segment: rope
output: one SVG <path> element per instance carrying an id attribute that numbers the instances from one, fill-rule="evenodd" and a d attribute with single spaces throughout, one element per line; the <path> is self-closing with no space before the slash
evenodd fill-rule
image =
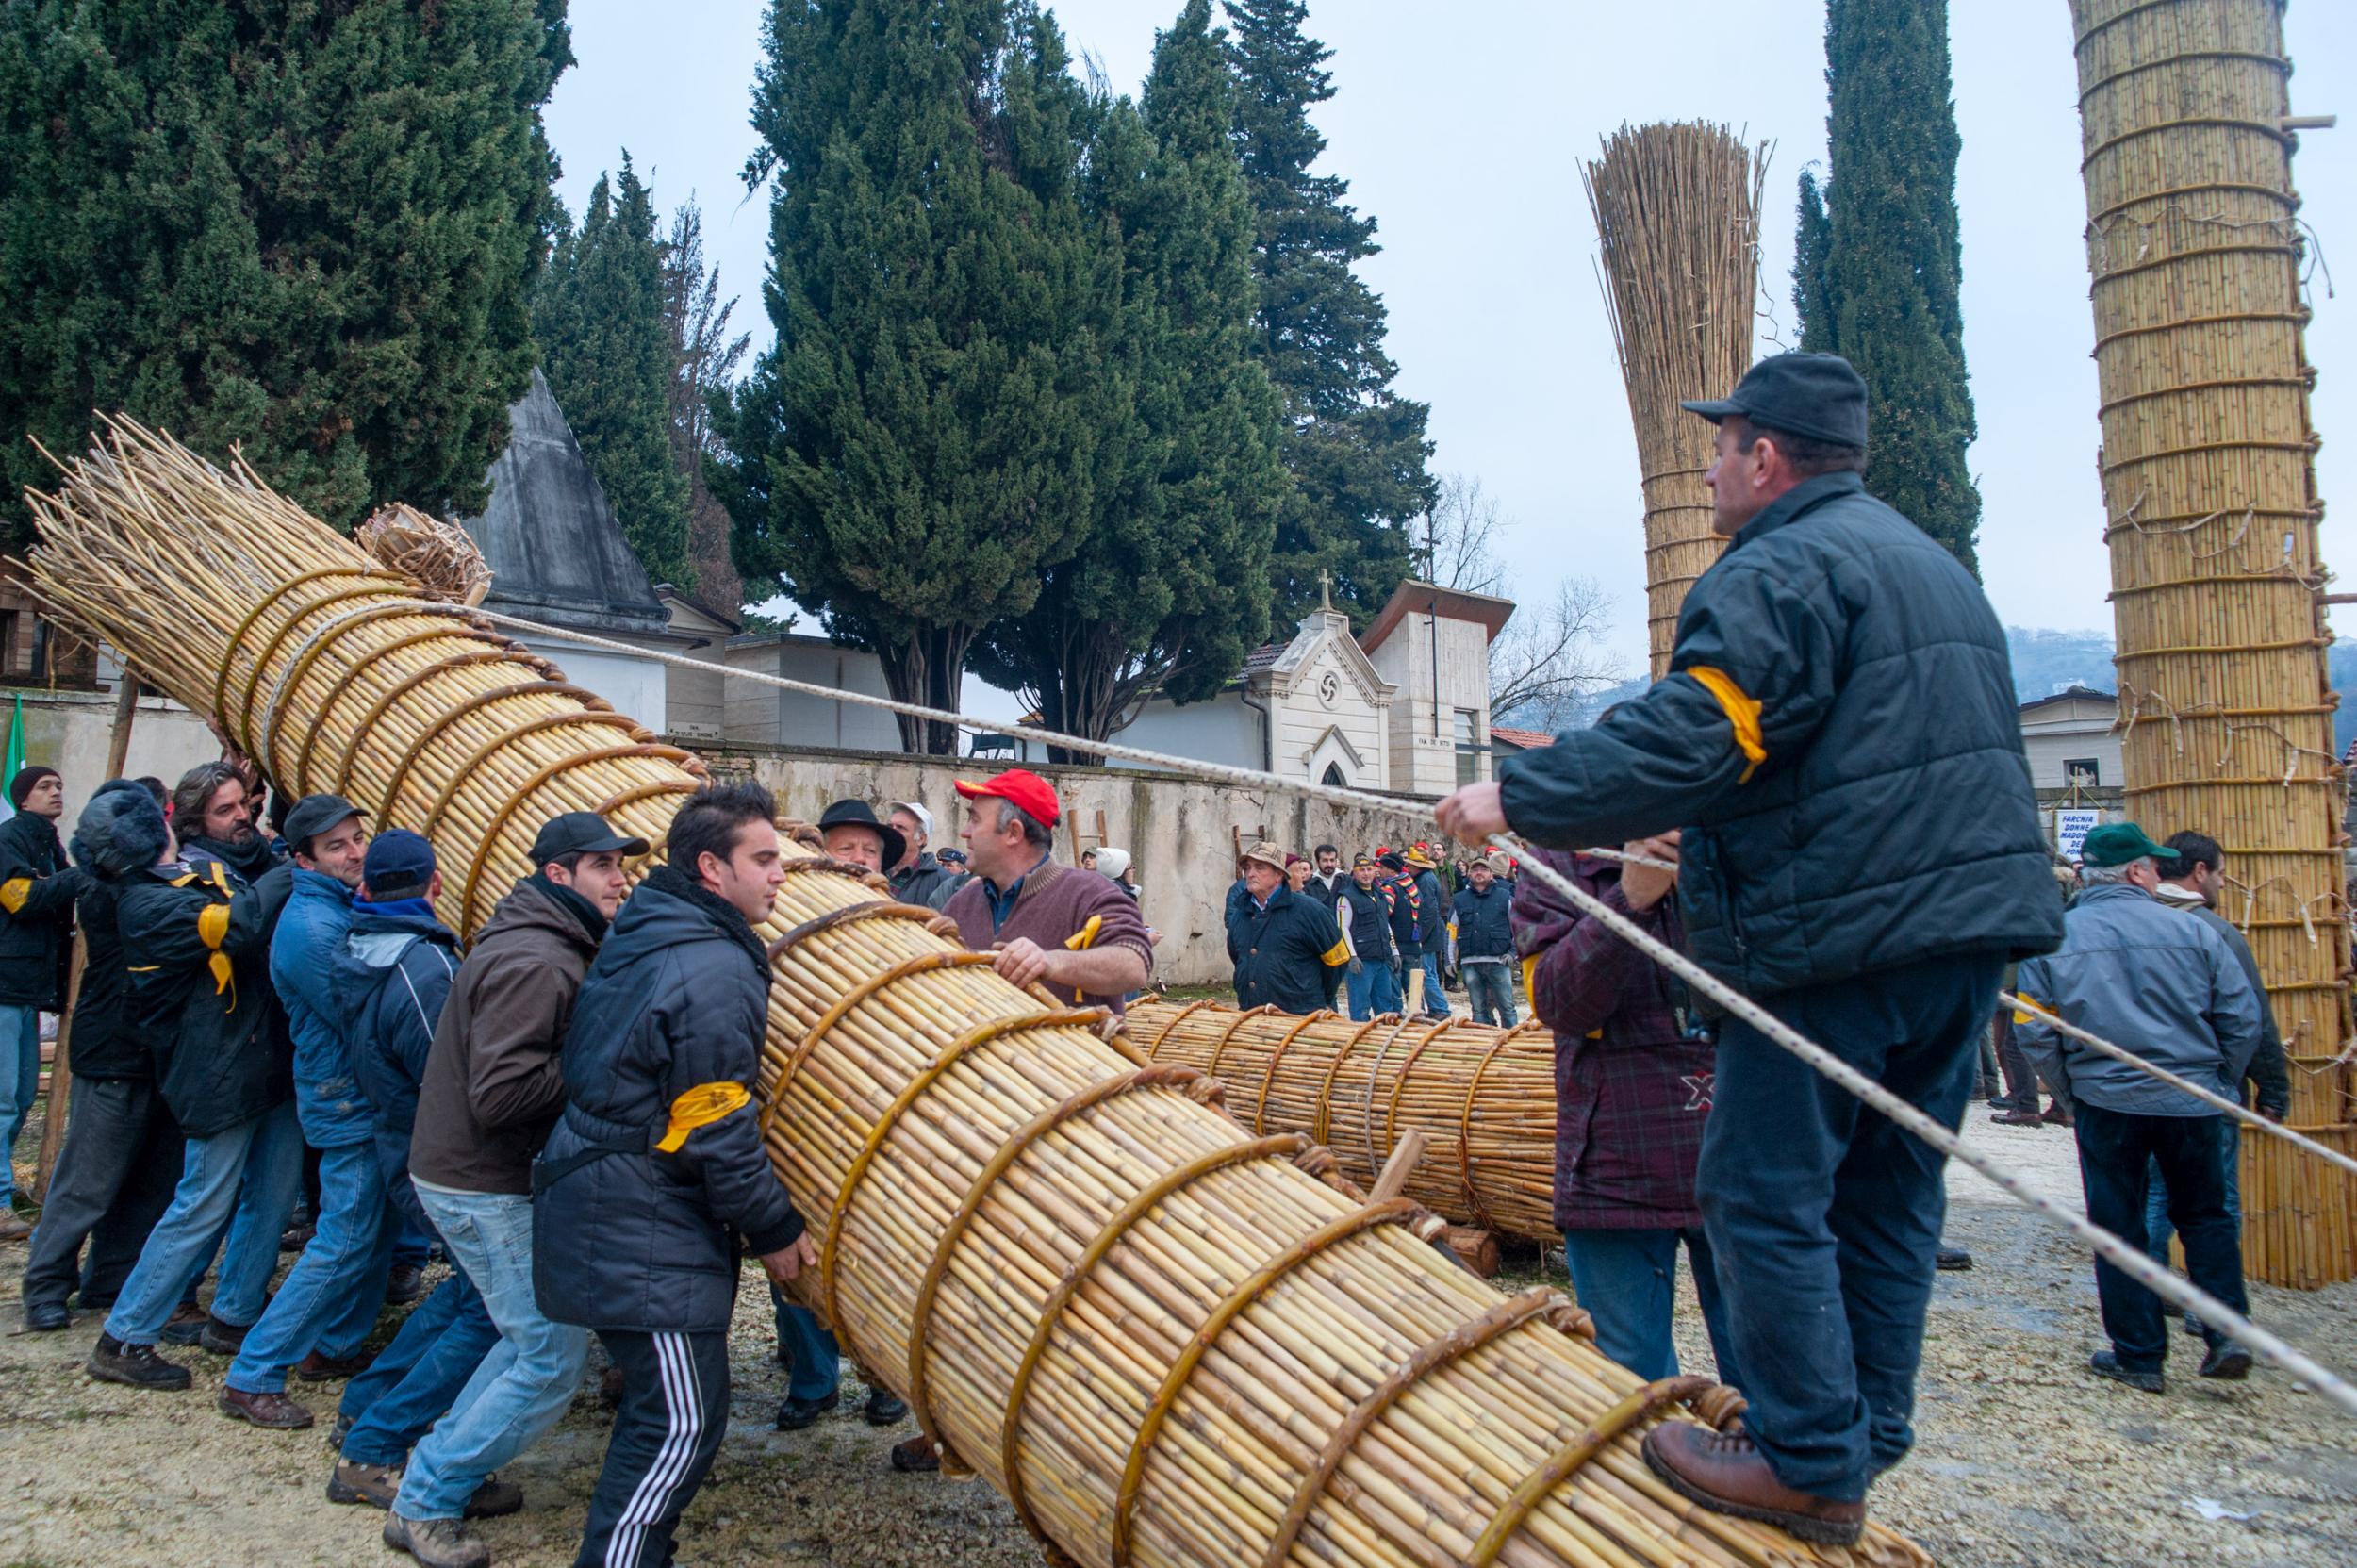
<path id="1" fill-rule="evenodd" d="M 2357 1160 L 2312 1139 L 2295 1130 L 2256 1114 L 2230 1098 L 2185 1079 L 2115 1044 L 2069 1023 L 2037 1002 L 2013 993 L 2001 991 L 1997 999 L 2036 1018 L 2103 1055 L 2141 1070 L 2177 1089 L 2189 1094 L 2244 1124 L 2267 1131 L 2357 1175 Z"/>
<path id="2" fill-rule="evenodd" d="M 2030 1210 L 2083 1239 L 2098 1255 L 2155 1295 L 2294 1374 L 2351 1416 L 2357 1416 L 2357 1387 L 2198 1288 L 2155 1264 L 2146 1254 L 2027 1186 L 2019 1176 L 1966 1145 L 1952 1131 L 1805 1036 L 1537 858 L 1529 846 L 1509 834 L 1490 834 L 1487 843 L 1521 859 L 1526 870 L 1632 946 L 1945 1157 L 1959 1161 Z M 1393 798 L 1017 724 L 986 723 L 961 714 L 694 659 L 476 608 L 417 600 L 420 613 L 486 619 L 533 633 L 643 658 L 965 729 L 1008 734 L 1051 745 L 1254 788 L 1399 813 L 1422 808 Z M 1607 859 L 1632 860 L 1613 851 L 1587 850 Z M 1116 1504 L 1117 1521 L 1124 1521 L 1127 1510 Z"/>

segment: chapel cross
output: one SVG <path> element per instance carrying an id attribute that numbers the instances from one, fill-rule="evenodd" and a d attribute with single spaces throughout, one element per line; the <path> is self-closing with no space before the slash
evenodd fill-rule
<path id="1" fill-rule="evenodd" d="M 1321 609 L 1329 612 L 1333 609 L 1330 598 L 1331 576 L 1328 570 L 1322 568 L 1318 575 L 1321 586 Z"/>

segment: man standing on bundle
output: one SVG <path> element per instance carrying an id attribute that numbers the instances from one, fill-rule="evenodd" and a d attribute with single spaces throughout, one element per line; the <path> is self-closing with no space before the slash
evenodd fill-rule
<path id="1" fill-rule="evenodd" d="M 1467 886 L 1457 893 L 1454 903 L 1460 968 L 1464 978 L 1470 1009 L 1476 1023 L 1514 1028 L 1518 1021 L 1514 994 L 1513 945 L 1508 912 L 1513 895 L 1511 887 L 1498 879 L 1492 860 L 1476 855 L 1466 867 Z"/>
<path id="2" fill-rule="evenodd" d="M 686 798 L 668 828 L 668 863 L 648 873 L 618 917 L 583 985 L 562 1052 L 567 1105 L 535 1168 L 535 1289 L 550 1316 L 594 1329 L 623 1378 L 623 1391 L 576 1562 L 579 1568 L 656 1568 L 670 1561 L 676 1523 L 707 1475 L 727 1427 L 730 1387 L 727 1331 L 737 1294 L 736 1237 L 740 1232 L 773 1281 L 784 1284 L 816 1260 L 816 1248 L 763 1147 L 751 1096 L 766 1032 L 770 968 L 750 921 L 768 916 L 784 876 L 773 799 L 757 783 L 706 785 Z"/>
<path id="3" fill-rule="evenodd" d="M 1105 1007 L 1119 1015 L 1125 995 L 1144 988 L 1151 977 L 1152 943 L 1136 903 L 1102 875 L 1082 875 L 1052 859 L 1052 833 L 1062 809 L 1051 784 L 1030 771 L 1016 768 L 981 784 L 958 781 L 954 788 L 970 802 L 963 834 L 976 876 L 944 905 L 966 947 L 997 954 L 996 971 L 1020 988 L 1038 981 L 1070 1005 Z"/>
<path id="4" fill-rule="evenodd" d="M 559 1053 L 585 975 L 628 887 L 624 858 L 648 853 L 648 841 L 618 833 L 595 814 L 569 812 L 542 825 L 529 852 L 536 871 L 518 881 L 491 913 L 453 981 L 426 1063 L 408 1154 L 411 1186 L 453 1259 L 479 1294 L 501 1338 L 483 1369 L 411 1452 L 385 1531 L 386 1542 L 433 1568 L 480 1568 L 490 1560 L 487 1545 L 464 1532 L 461 1516 L 490 1476 L 554 1425 L 580 1388 L 589 1351 L 585 1329 L 550 1318 L 535 1296 L 531 1166 L 563 1109 L 565 1091 Z"/>
<path id="5" fill-rule="evenodd" d="M 91 878 L 68 863 L 55 825 L 63 809 L 62 781 L 55 769 L 37 766 L 23 767 L 8 784 L 8 799 L 16 814 L 0 826 L 0 1241 L 22 1240 L 32 1228 L 14 1212 L 12 1152 L 40 1086 L 40 1012 L 63 1010 L 75 900 Z"/>
<path id="6" fill-rule="evenodd" d="M 388 1222 L 384 1180 L 375 1157 L 373 1114 L 358 1082 L 333 980 L 350 929 L 352 899 L 362 879 L 368 834 L 360 811 L 337 795 L 302 798 L 288 815 L 287 833 L 296 865 L 286 908 L 271 945 L 270 979 L 286 1011 L 294 1045 L 293 1076 L 297 1112 L 306 1142 L 321 1151 L 321 1203 L 316 1232 L 239 1348 L 219 1399 L 223 1413 L 272 1429 L 303 1429 L 314 1424 L 311 1411 L 284 1395 L 290 1367 L 307 1382 L 351 1377 L 369 1365 L 364 1346 L 383 1302 L 397 1227 Z"/>
<path id="7" fill-rule="evenodd" d="M 1470 843 L 1509 827 L 1549 849 L 1576 850 L 1682 830 L 1679 899 L 1693 960 L 1946 1128 L 1959 1125 L 2003 963 L 2051 949 L 2060 937 L 2001 624 L 1969 572 L 1917 526 L 1864 492 L 1866 387 L 1838 355 L 1788 353 L 1755 364 L 1728 400 L 1686 405 L 1718 424 L 1711 484 L 1716 529 L 1732 542 L 1684 599 L 1668 675 L 1597 724 L 1503 763 L 1497 782 L 1462 787 L 1438 809 L 1442 828 Z M 1647 1433 L 1642 1451 L 1664 1482 L 1706 1508 L 1782 1525 L 1803 1539 L 1843 1545 L 1862 1533 L 1867 1488 L 1911 1447 L 1914 1387 L 1944 1206 L 1943 1160 L 1739 1018 L 1722 1026 L 1697 1189 L 1750 1404 L 1739 1434 L 1668 1423 Z"/>
<path id="8" fill-rule="evenodd" d="M 1389 903 L 1376 884 L 1376 866 L 1372 859 L 1362 852 L 1355 857 L 1350 878 L 1343 884 L 1334 914 L 1350 953 L 1345 984 L 1353 1021 L 1366 1021 L 1383 1014 L 1396 1012 L 1399 1004 L 1393 965 L 1393 944 Z"/>
<path id="9" fill-rule="evenodd" d="M 944 867 L 930 849 L 935 822 L 929 809 L 915 801 L 892 801 L 888 816 L 889 826 L 900 835 L 905 849 L 888 873 L 894 898 L 900 902 L 940 909 L 958 880 L 955 870 Z"/>
<path id="10" fill-rule="evenodd" d="M 1333 1007 L 1351 951 L 1336 920 L 1320 900 L 1287 885 L 1285 852 L 1272 843 L 1261 842 L 1248 849 L 1243 857 L 1248 900 L 1228 923 L 1227 937 L 1239 1007 L 1247 1009 L 1267 1004 L 1299 1015 Z"/>
<path id="11" fill-rule="evenodd" d="M 2016 994 L 2071 1024 L 2206 1088 L 2232 1097 L 2262 1038 L 2263 999 L 2222 937 L 2200 921 L 2171 911 L 2152 896 L 2164 850 L 2131 822 L 2090 830 L 2084 846 L 2083 890 L 2066 916 L 2060 950 L 2020 965 Z M 2203 1101 L 2072 1040 L 2034 1013 L 2014 1018 L 2022 1050 L 2073 1112 L 2088 1219 L 2134 1246 L 2143 1246 L 2150 1172 L 2157 1164 L 2168 1215 L 2184 1245 L 2188 1274 L 2196 1286 L 2247 1316 L 2237 1225 L 2227 1205 L 2221 1133 L 2233 1125 Z M 2099 1257 L 2095 1264 L 2102 1323 L 2114 1347 L 2091 1357 L 2091 1371 L 2146 1392 L 2161 1394 L 2168 1337 L 2164 1306 L 2156 1296 Z M 2248 1376 L 2251 1355 L 2215 1329 L 2203 1329 L 2208 1350 L 2198 1375 L 2233 1380 Z"/>

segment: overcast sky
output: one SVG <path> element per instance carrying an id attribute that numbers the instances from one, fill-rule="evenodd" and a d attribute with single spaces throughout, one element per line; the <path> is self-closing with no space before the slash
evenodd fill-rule
<path id="1" fill-rule="evenodd" d="M 1478 477 L 1513 522 L 1505 551 L 1527 602 L 1565 574 L 1597 578 L 1616 605 L 1610 642 L 1627 674 L 1642 669 L 1645 642 L 1640 499 L 1634 437 L 1593 266 L 1594 232 L 1575 167 L 1621 123 L 1708 117 L 1774 145 L 1764 203 L 1761 350 L 1794 339 L 1789 287 L 1796 173 L 1824 157 L 1821 6 L 1805 0 L 1649 0 L 1642 4 L 1311 0 L 1310 29 L 1330 45 L 1337 96 L 1315 116 L 1329 143 L 1322 170 L 1351 181 L 1351 201 L 1378 221 L 1385 253 L 1361 265 L 1388 304 L 1400 391 L 1431 404 L 1432 468 Z M 2071 32 L 2066 0 L 1971 0 L 1950 9 L 1961 161 L 1966 349 L 1981 431 L 1970 458 L 1986 504 L 1979 550 L 1987 591 L 2009 624 L 2110 630 L 2095 454 L 2099 439 Z M 767 201 L 743 197 L 750 85 L 758 58 L 762 0 L 701 0 L 684 7 L 571 0 L 575 67 L 559 82 L 546 116 L 572 210 L 626 146 L 667 208 L 693 190 L 703 204 L 708 250 L 759 349 L 771 337 L 757 287 L 766 261 Z M 2346 112 L 2343 129 L 2307 133 L 2294 173 L 2326 264 L 2342 263 L 2351 295 L 2329 298 L 2323 271 L 2311 279 L 2321 493 L 2345 503 L 2326 522 L 2325 557 L 2349 570 L 2357 423 L 2357 5 L 2299 0 L 2286 18 L 2295 113 Z M 1179 0 L 1063 0 L 1053 8 L 1075 52 L 1095 56 L 1116 89 L 1134 91 Z"/>

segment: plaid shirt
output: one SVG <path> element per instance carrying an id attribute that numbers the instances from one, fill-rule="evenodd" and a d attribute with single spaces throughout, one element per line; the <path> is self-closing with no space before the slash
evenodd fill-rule
<path id="1" fill-rule="evenodd" d="M 1555 1032 L 1558 1107 L 1553 1218 L 1559 1229 L 1665 1228 L 1700 1225 L 1694 1196 L 1695 1168 L 1711 1098 L 1715 1048 L 1681 1033 L 1668 978 L 1659 967 L 1534 877 L 1520 878 L 1510 911 L 1515 949 L 1526 965 L 1533 1012 Z M 1674 895 L 1638 914 L 1629 912 L 1615 862 L 1543 850 L 1538 857 L 1673 947 L 1684 940 Z"/>

